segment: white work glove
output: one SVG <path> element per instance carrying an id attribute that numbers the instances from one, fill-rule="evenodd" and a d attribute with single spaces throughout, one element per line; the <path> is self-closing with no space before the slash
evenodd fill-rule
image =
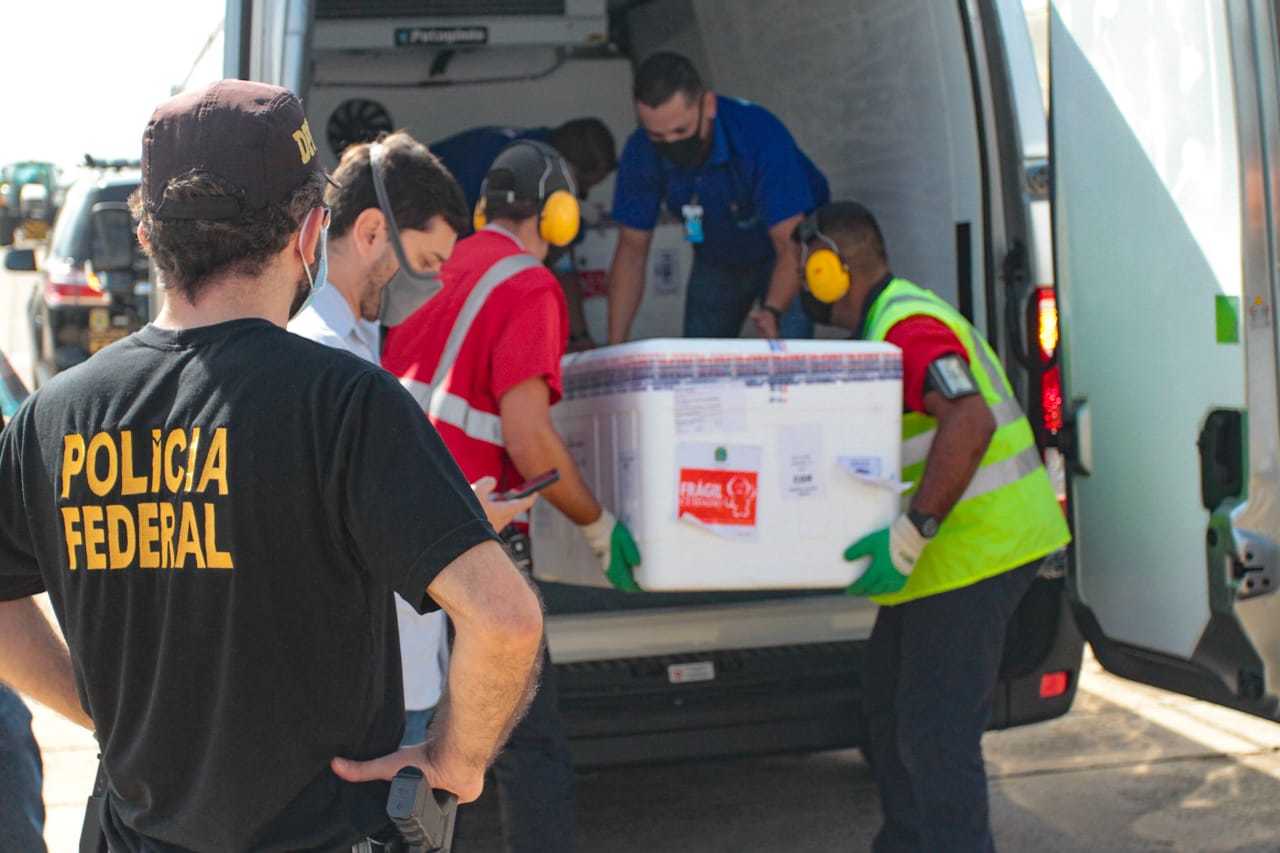
<path id="1" fill-rule="evenodd" d="M 910 575 L 925 548 L 931 540 L 923 536 L 907 515 L 903 514 L 898 517 L 890 528 L 890 555 L 896 570 L 905 575 Z"/>
<path id="2" fill-rule="evenodd" d="M 601 565 L 603 574 L 617 590 L 629 592 L 642 591 L 634 579 L 633 569 L 641 564 L 640 551 L 629 530 L 606 509 L 602 509 L 601 515 L 596 521 L 579 526 L 579 530 Z"/>

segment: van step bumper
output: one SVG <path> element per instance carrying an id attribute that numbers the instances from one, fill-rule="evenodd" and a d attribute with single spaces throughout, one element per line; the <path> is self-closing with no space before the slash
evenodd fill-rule
<path id="1" fill-rule="evenodd" d="M 843 748 L 863 741 L 860 673 L 866 642 L 848 641 L 561 664 L 557 666 L 560 700 L 576 764 L 584 766 L 656 762 L 715 756 Z"/>

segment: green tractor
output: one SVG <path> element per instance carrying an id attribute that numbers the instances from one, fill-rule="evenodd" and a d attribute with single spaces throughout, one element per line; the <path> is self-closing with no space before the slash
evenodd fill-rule
<path id="1" fill-rule="evenodd" d="M 0 167 L 0 246 L 13 245 L 16 233 L 20 228 L 25 238 L 41 240 L 46 237 L 56 214 L 56 196 L 58 189 L 58 169 L 53 163 L 36 161 L 20 161 Z"/>

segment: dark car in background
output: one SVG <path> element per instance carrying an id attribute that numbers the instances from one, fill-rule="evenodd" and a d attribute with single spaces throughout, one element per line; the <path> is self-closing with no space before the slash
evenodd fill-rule
<path id="1" fill-rule="evenodd" d="M 56 373 L 80 363 L 105 346 L 134 332 L 148 321 L 151 287 L 146 261 L 139 250 L 135 253 L 136 263 L 132 271 L 97 274 L 92 265 L 95 233 L 93 216 L 95 209 L 122 206 L 141 181 L 137 162 L 93 163 L 71 187 L 54 226 L 47 253 L 40 265 L 39 286 L 33 291 L 29 304 L 33 348 L 33 379 L 37 387 Z"/>
<path id="2" fill-rule="evenodd" d="M 21 161 L 0 166 L 0 246 L 12 246 L 20 230 L 25 239 L 42 240 L 47 236 L 48 230 L 57 213 L 59 190 L 59 169 L 54 163 L 39 161 Z"/>

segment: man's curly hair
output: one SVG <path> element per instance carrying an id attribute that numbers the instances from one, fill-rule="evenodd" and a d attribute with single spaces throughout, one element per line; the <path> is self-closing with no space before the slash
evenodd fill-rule
<path id="1" fill-rule="evenodd" d="M 128 200 L 134 218 L 139 221 L 149 244 L 148 253 L 159 269 L 164 288 L 177 292 L 194 305 L 214 277 L 226 274 L 250 277 L 260 275 L 269 260 L 283 250 L 310 210 L 322 205 L 326 180 L 322 174 L 316 172 L 300 185 L 288 200 L 246 213 L 234 220 L 158 220 L 146 211 L 140 187 Z M 183 200 L 212 197 L 243 197 L 243 192 L 210 174 L 195 170 L 170 181 L 164 189 L 164 199 Z"/>

